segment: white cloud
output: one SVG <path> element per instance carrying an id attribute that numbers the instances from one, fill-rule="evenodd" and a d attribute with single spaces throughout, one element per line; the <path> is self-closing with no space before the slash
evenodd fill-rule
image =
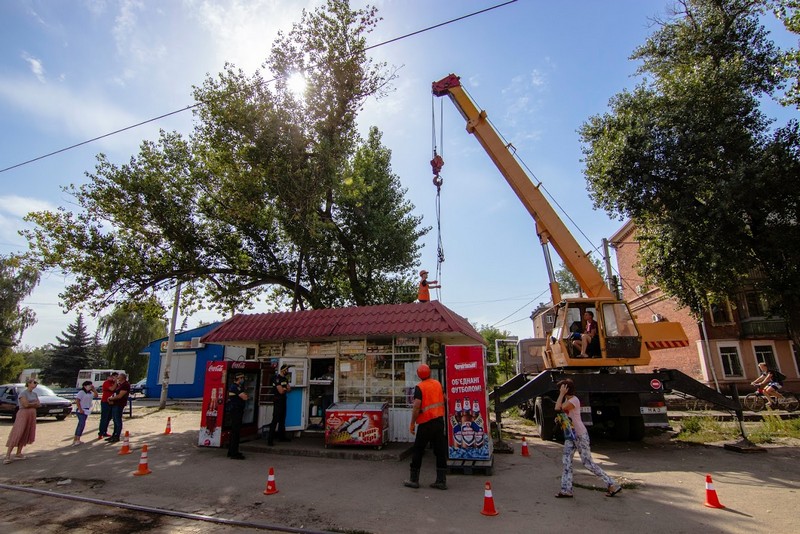
<path id="1" fill-rule="evenodd" d="M 28 115 L 32 121 L 38 120 L 40 129 L 68 133 L 71 137 L 83 140 L 139 122 L 142 119 L 131 114 L 121 107 L 109 101 L 106 97 L 86 92 L 79 93 L 61 86 L 34 83 L 24 80 L 0 79 L 0 99 L 5 100 L 20 113 Z M 99 141 L 105 146 L 114 148 L 129 145 L 126 136 L 112 136 Z"/>
<path id="2" fill-rule="evenodd" d="M 41 60 L 32 56 L 25 52 L 23 52 L 22 57 L 29 65 L 31 71 L 42 84 L 46 82 L 44 75 L 44 68 Z"/>
<path id="3" fill-rule="evenodd" d="M 197 20 L 201 28 L 207 30 L 213 42 L 213 49 L 219 63 L 232 62 L 247 72 L 252 72 L 259 68 L 268 55 L 273 41 L 279 29 L 287 33 L 292 24 L 299 21 L 302 9 L 312 10 L 323 2 L 319 0 L 309 0 L 289 2 L 277 0 L 238 0 L 222 3 L 211 0 L 185 0 L 186 6 Z"/>
<path id="4" fill-rule="evenodd" d="M 4 249 L 9 246 L 17 247 L 21 250 L 26 248 L 25 241 L 18 233 L 19 230 L 30 226 L 21 219 L 32 211 L 55 210 L 56 206 L 44 200 L 16 195 L 2 195 L 0 198 L 0 243 Z"/>
<path id="5" fill-rule="evenodd" d="M 34 211 L 52 211 L 58 208 L 48 201 L 29 197 L 23 197 L 16 195 L 2 195 L 0 198 L 0 213 L 6 213 L 21 218 Z"/>

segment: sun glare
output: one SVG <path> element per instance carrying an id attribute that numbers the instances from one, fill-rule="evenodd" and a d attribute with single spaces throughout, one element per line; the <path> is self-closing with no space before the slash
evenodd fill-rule
<path id="1" fill-rule="evenodd" d="M 304 96 L 307 87 L 307 83 L 305 78 L 302 73 L 296 72 L 290 75 L 286 83 L 288 90 L 293 94 L 295 98 L 302 99 Z"/>

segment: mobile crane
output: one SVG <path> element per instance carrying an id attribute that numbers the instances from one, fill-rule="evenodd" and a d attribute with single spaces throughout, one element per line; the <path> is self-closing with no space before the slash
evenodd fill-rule
<path id="1" fill-rule="evenodd" d="M 624 300 L 619 300 L 606 285 L 604 279 L 537 186 L 532 181 L 514 155 L 488 120 L 486 111 L 480 110 L 462 86 L 458 76 L 451 74 L 431 86 L 436 97 L 449 96 L 465 120 L 467 132 L 475 136 L 534 220 L 537 234 L 543 248 L 555 318 L 553 329 L 547 336 L 543 355 L 545 371 L 534 376 L 518 375 L 491 392 L 499 437 L 503 411 L 514 406 L 522 406 L 533 413 L 543 440 L 556 438 L 554 401 L 557 396 L 556 383 L 566 376 L 574 380 L 583 408 L 582 418 L 588 427 L 605 431 L 617 439 L 641 440 L 647 427 L 669 427 L 664 392 L 677 390 L 735 412 L 741 424 L 742 408 L 737 395 L 731 399 L 676 370 L 660 370 L 650 373 L 630 373 L 632 367 L 650 365 L 650 351 L 689 345 L 681 324 L 670 322 L 638 323 Z M 587 296 L 583 298 L 562 298 L 548 249 L 552 246 Z M 586 352 L 590 357 L 582 357 L 570 338 L 570 326 L 580 323 L 586 311 L 593 313 L 598 330 Z M 444 162 L 436 155 L 431 163 L 436 177 Z"/>

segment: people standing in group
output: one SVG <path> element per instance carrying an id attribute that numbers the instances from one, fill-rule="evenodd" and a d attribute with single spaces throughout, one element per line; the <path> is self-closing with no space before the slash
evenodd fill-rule
<path id="1" fill-rule="evenodd" d="M 437 289 L 442 287 L 437 280 L 427 280 L 428 272 L 427 270 L 421 270 L 420 275 L 421 279 L 419 283 L 418 296 L 418 301 L 422 303 L 430 301 L 430 289 Z"/>
<path id="2" fill-rule="evenodd" d="M 227 456 L 232 459 L 242 460 L 246 457 L 239 452 L 240 435 L 245 406 L 249 397 L 245 391 L 243 386 L 246 376 L 242 373 L 237 373 L 232 384 L 228 387 L 226 407 L 226 414 L 230 419 L 230 436 Z"/>
<path id="3" fill-rule="evenodd" d="M 555 406 L 556 411 L 563 412 L 568 416 L 574 432 L 574 439 L 565 435 L 564 445 L 562 458 L 563 468 L 560 491 L 554 496 L 558 498 L 573 498 L 573 457 L 577 448 L 584 467 L 603 480 L 607 489 L 605 496 L 612 497 L 621 491 L 622 487 L 603 471 L 592 459 L 588 432 L 581 419 L 581 407 L 579 399 L 575 394 L 575 387 L 572 379 L 565 379 L 558 382 L 559 394 Z"/>
<path id="4" fill-rule="evenodd" d="M 126 373 L 118 373 L 116 387 L 113 394 L 107 399 L 111 407 L 111 416 L 114 426 L 112 435 L 105 440 L 110 443 L 114 443 L 120 441 L 123 424 L 123 417 L 124 409 L 130 393 L 130 383 L 128 382 Z"/>
<path id="5" fill-rule="evenodd" d="M 279 372 L 274 375 L 272 382 L 273 403 L 274 407 L 272 420 L 269 426 L 268 445 L 273 446 L 276 435 L 279 441 L 290 441 L 286 435 L 287 396 L 291 389 L 290 381 L 288 375 L 289 365 L 283 364 L 280 368 Z"/>
<path id="6" fill-rule="evenodd" d="M 76 414 L 78 421 L 75 431 L 72 445 L 75 446 L 82 444 L 81 439 L 88 417 L 91 413 L 94 399 L 97 398 L 97 393 L 91 381 L 87 380 L 82 383 L 82 386 L 75 396 Z"/>
<path id="7" fill-rule="evenodd" d="M 112 408 L 108 401 L 109 397 L 113 394 L 117 386 L 118 372 L 112 372 L 103 383 L 101 387 L 101 413 L 98 434 L 98 439 L 102 439 L 112 437 L 108 433 L 108 427 L 111 420 L 111 416 Z"/>
<path id="8" fill-rule="evenodd" d="M 18 409 L 13 426 L 6 443 L 7 449 L 7 453 L 3 461 L 4 465 L 12 462 L 12 451 L 16 446 L 16 454 L 13 459 L 20 460 L 27 458 L 21 453 L 24 446 L 34 443 L 36 435 L 36 422 L 37 410 L 41 405 L 38 396 L 34 390 L 39 383 L 33 378 L 28 378 L 25 383 L 25 389 L 18 394 L 17 403 Z"/>
<path id="9" fill-rule="evenodd" d="M 430 487 L 443 490 L 447 489 L 446 481 L 447 461 L 447 439 L 445 433 L 445 408 L 444 393 L 441 383 L 431 377 L 431 371 L 429 365 L 421 364 L 417 369 L 417 374 L 421 381 L 414 389 L 414 400 L 409 430 L 412 435 L 416 434 L 412 452 L 412 457 L 410 467 L 410 480 L 404 482 L 405 487 L 419 488 L 419 478 L 423 455 L 428 445 L 432 444 L 436 461 L 436 481 Z"/>

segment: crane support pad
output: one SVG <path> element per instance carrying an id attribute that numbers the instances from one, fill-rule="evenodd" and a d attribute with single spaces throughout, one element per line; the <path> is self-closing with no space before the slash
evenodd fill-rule
<path id="1" fill-rule="evenodd" d="M 522 375 L 518 375 L 505 384 L 497 388 L 492 396 L 496 413 L 504 411 L 512 407 L 520 405 L 531 399 L 548 394 L 553 396 L 557 395 L 557 382 L 565 378 L 572 378 L 578 392 L 591 393 L 646 393 L 655 392 L 668 393 L 675 390 L 708 402 L 720 408 L 735 411 L 739 417 L 742 410 L 741 404 L 736 400 L 722 394 L 681 372 L 673 369 L 664 369 L 651 373 L 612 373 L 608 372 L 590 373 L 575 373 L 553 370 L 545 370 L 524 383 L 505 398 L 500 399 L 496 397 L 497 392 L 512 389 L 504 387 L 509 383 L 520 384 Z"/>

